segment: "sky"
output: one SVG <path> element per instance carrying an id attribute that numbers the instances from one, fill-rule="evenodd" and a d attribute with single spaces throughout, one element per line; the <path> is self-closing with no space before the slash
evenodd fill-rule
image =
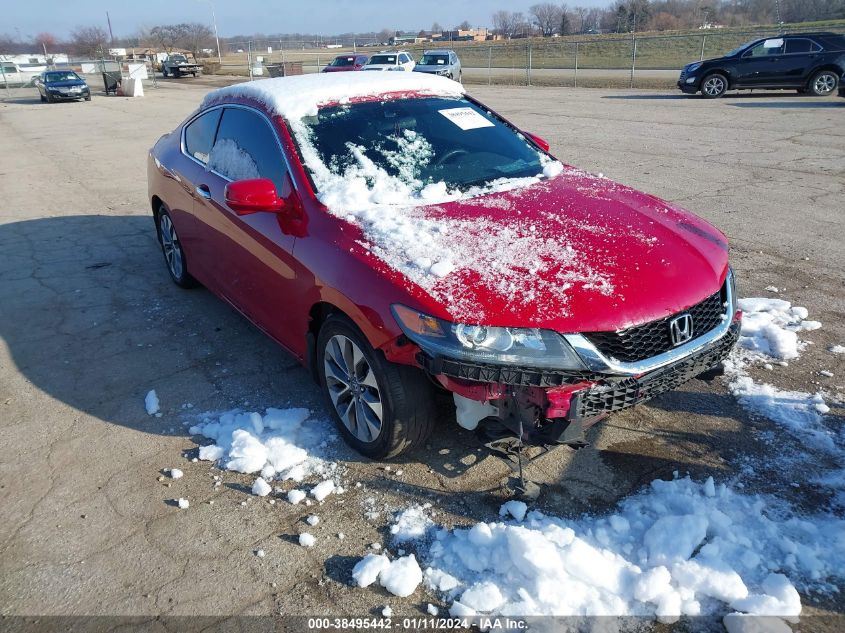
<path id="1" fill-rule="evenodd" d="M 384 28 L 403 30 L 428 29 L 435 21 L 447 28 L 468 20 L 472 25 L 492 27 L 491 15 L 497 10 L 524 11 L 540 0 L 447 0 L 421 2 L 417 0 L 214 0 L 219 32 L 222 37 L 240 34 L 267 33 L 311 33 L 328 35 L 344 32 L 378 31 Z M 143 2 L 91 0 L 44 0 L 34 5 L 23 2 L 9 2 L 4 10 L 0 31 L 26 40 L 45 30 L 63 38 L 76 26 L 98 25 L 107 28 L 106 10 L 110 15 L 115 37 L 133 35 L 139 27 L 181 22 L 204 22 L 211 25 L 211 0 L 147 0 Z M 581 0 L 575 4 L 587 6 L 605 6 L 610 0 Z"/>

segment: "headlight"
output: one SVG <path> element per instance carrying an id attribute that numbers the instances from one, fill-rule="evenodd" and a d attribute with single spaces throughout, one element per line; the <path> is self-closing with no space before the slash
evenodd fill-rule
<path id="1" fill-rule="evenodd" d="M 686 69 L 687 72 L 693 72 L 700 68 L 702 64 L 701 62 L 696 62 L 687 66 Z"/>
<path id="2" fill-rule="evenodd" d="M 511 364 L 543 368 L 584 370 L 585 366 L 577 355 L 560 335 L 552 331 L 533 328 L 516 328 L 461 324 L 453 323 L 424 314 L 395 303 L 391 308 L 398 324 L 407 337 L 429 354 L 482 363 Z"/>

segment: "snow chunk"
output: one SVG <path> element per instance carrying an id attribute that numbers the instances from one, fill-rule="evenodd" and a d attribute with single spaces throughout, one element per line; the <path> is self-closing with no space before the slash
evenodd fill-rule
<path id="1" fill-rule="evenodd" d="M 180 509 L 185 509 L 189 508 L 190 504 L 188 500 L 184 498 L 180 498 L 177 500 L 177 504 Z"/>
<path id="2" fill-rule="evenodd" d="M 477 611 L 484 612 L 491 612 L 501 606 L 505 599 L 498 587 L 495 583 L 488 581 L 475 584 L 461 595 L 460 599 L 461 603 Z"/>
<path id="3" fill-rule="evenodd" d="M 306 498 L 306 492 L 296 489 L 287 492 L 287 499 L 291 504 L 296 505 L 300 502 Z"/>
<path id="4" fill-rule="evenodd" d="M 183 477 L 184 475 L 183 471 L 177 468 L 172 468 L 168 469 L 168 471 L 169 476 L 173 479 L 178 479 Z"/>
<path id="5" fill-rule="evenodd" d="M 315 515 L 311 515 L 306 518 L 306 522 L 310 525 L 312 526 L 316 526 L 320 522 L 320 518 Z"/>
<path id="6" fill-rule="evenodd" d="M 316 501 L 321 502 L 330 494 L 335 490 L 335 483 L 331 480 L 325 480 L 311 488 L 310 494 L 314 497 Z"/>
<path id="7" fill-rule="evenodd" d="M 834 346 L 829 347 L 829 351 L 832 353 L 839 354 L 845 354 L 845 345 L 832 345 Z"/>
<path id="8" fill-rule="evenodd" d="M 400 597 L 406 597 L 411 595 L 422 581 L 422 572 L 414 555 L 412 554 L 392 561 L 386 569 L 382 570 L 379 577 L 380 583 L 385 589 L 391 593 Z"/>
<path id="9" fill-rule="evenodd" d="M 316 538 L 309 533 L 305 532 L 305 533 L 300 534 L 298 540 L 300 545 L 304 547 L 309 547 L 309 548 L 314 546 L 316 542 Z"/>
<path id="10" fill-rule="evenodd" d="M 523 521 L 527 512 L 527 504 L 521 501 L 515 500 L 511 500 L 501 505 L 499 512 L 499 516 L 504 517 L 509 514 L 518 521 Z"/>
<path id="11" fill-rule="evenodd" d="M 383 554 L 374 554 L 370 553 L 363 558 L 353 567 L 352 574 L 352 578 L 359 587 L 367 587 L 378 579 L 379 575 L 391 565 L 390 560 Z"/>
<path id="12" fill-rule="evenodd" d="M 160 408 L 160 403 L 157 395 L 154 389 L 148 392 L 145 397 L 145 408 L 148 415 L 154 415 L 159 412 Z"/>
<path id="13" fill-rule="evenodd" d="M 427 608 L 427 613 L 432 616 L 436 617 L 439 613 L 439 609 L 434 605 L 430 603 L 428 603 Z"/>
<path id="14" fill-rule="evenodd" d="M 262 497 L 267 496 L 272 490 L 272 486 L 266 481 L 261 477 L 257 478 L 252 487 L 252 494 Z"/>

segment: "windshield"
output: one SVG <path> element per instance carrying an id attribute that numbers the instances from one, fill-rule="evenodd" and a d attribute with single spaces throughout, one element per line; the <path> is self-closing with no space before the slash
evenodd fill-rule
<path id="1" fill-rule="evenodd" d="M 351 56 L 345 56 L 341 57 L 338 57 L 333 60 L 330 65 L 334 67 L 344 67 L 353 66 L 355 63 L 355 58 Z"/>
<path id="2" fill-rule="evenodd" d="M 71 71 L 64 72 L 50 72 L 45 74 L 45 82 L 54 82 L 76 80 L 80 79 L 76 73 Z"/>
<path id="3" fill-rule="evenodd" d="M 425 54 L 422 58 L 419 63 L 422 65 L 443 65 L 448 64 L 448 55 L 442 54 Z"/>
<path id="4" fill-rule="evenodd" d="M 187 60 L 186 56 L 180 55 L 171 55 L 168 59 L 168 61 L 173 62 L 186 62 Z"/>
<path id="5" fill-rule="evenodd" d="M 375 55 L 370 59 L 369 64 L 396 64 L 396 55 Z"/>
<path id="6" fill-rule="evenodd" d="M 294 127 L 306 164 L 312 173 L 317 188 L 329 188 L 340 182 L 360 179 L 371 192 L 385 188 L 419 193 L 426 186 L 464 190 L 504 178 L 538 177 L 551 160 L 505 123 L 465 98 L 426 97 L 323 107 L 316 116 L 302 118 Z"/>

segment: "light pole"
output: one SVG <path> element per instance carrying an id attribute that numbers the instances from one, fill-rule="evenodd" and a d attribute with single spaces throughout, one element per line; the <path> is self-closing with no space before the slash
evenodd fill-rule
<path id="1" fill-rule="evenodd" d="M 211 9 L 213 26 L 215 36 L 218 58 L 219 63 L 222 65 L 222 59 L 220 47 L 218 30 L 216 20 L 216 15 L 214 1 L 212 0 L 206 0 L 209 4 Z"/>

